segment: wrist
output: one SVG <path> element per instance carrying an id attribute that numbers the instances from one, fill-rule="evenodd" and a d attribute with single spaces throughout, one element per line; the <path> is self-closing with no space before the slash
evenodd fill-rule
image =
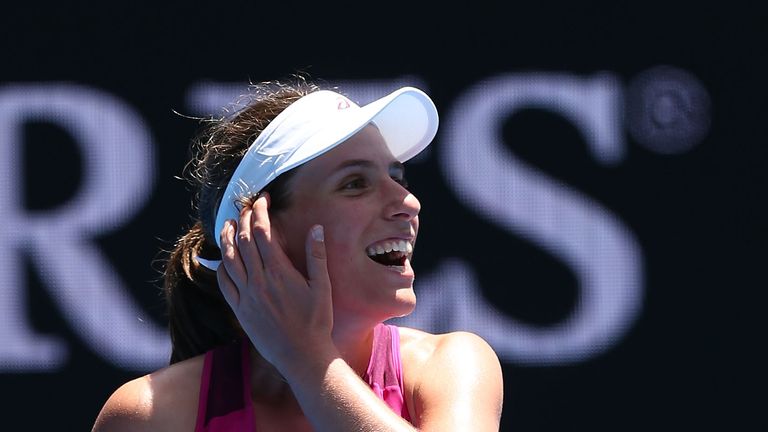
<path id="1" fill-rule="evenodd" d="M 292 353 L 286 353 L 281 360 L 275 365 L 290 384 L 297 383 L 306 383 L 321 380 L 326 374 L 333 361 L 341 359 L 341 355 L 333 343 L 302 347 L 301 351 L 296 351 Z"/>

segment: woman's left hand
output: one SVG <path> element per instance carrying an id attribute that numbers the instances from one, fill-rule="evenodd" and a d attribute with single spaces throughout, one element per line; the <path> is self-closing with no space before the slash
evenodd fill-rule
<path id="1" fill-rule="evenodd" d="M 226 223 L 221 233 L 222 258 L 223 264 L 217 269 L 217 277 L 220 289 L 252 343 L 262 356 L 285 374 L 293 366 L 292 362 L 305 360 L 316 351 L 332 345 L 331 334 L 333 319 L 330 281 L 327 268 L 323 228 L 319 225 L 313 226 L 306 237 L 307 278 L 297 270 L 280 245 L 271 226 L 268 213 L 269 197 L 263 193 L 252 206 L 244 208 L 236 225 L 233 220 Z"/>

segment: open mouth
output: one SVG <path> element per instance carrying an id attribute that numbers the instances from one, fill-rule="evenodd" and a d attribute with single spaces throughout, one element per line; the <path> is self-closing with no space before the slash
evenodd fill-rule
<path id="1" fill-rule="evenodd" d="M 369 258 L 378 263 L 387 266 L 398 267 L 402 267 L 413 252 L 413 248 L 410 242 L 405 240 L 389 240 L 380 242 L 367 248 L 366 252 Z"/>

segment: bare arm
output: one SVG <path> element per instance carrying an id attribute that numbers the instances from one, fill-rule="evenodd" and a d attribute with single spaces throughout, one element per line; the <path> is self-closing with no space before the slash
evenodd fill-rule
<path id="1" fill-rule="evenodd" d="M 483 339 L 471 333 L 463 332 L 456 332 L 439 336 L 432 336 L 437 342 L 421 344 L 428 346 L 420 356 L 425 360 L 410 362 L 417 365 L 417 369 L 409 372 L 407 376 L 413 380 L 412 402 L 415 414 L 414 424 L 424 431 L 499 431 L 503 400 L 503 378 L 500 363 L 495 353 Z"/>
<path id="2" fill-rule="evenodd" d="M 385 403 L 374 394 L 368 386 L 342 358 L 323 354 L 307 364 L 302 365 L 288 378 L 295 395 L 305 414 L 318 431 L 413 431 L 418 430 L 390 409 Z"/>

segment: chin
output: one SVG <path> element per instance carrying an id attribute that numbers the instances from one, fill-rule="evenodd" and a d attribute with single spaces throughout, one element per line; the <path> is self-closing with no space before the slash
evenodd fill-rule
<path id="1" fill-rule="evenodd" d="M 413 288 L 404 288 L 398 290 L 396 294 L 397 306 L 398 311 L 394 311 L 393 318 L 398 317 L 402 317 L 408 315 L 413 312 L 416 306 L 416 297 Z"/>

